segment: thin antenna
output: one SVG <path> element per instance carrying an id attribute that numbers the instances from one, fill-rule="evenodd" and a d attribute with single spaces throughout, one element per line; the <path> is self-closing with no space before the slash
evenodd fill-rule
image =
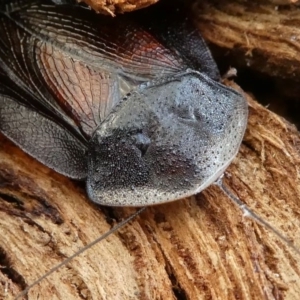
<path id="1" fill-rule="evenodd" d="M 20 297 L 25 296 L 32 287 L 36 285 L 56 271 L 60 268 L 68 263 L 73 259 L 88 249 L 92 247 L 99 242 L 103 240 L 111 234 L 115 232 L 129 222 L 146 209 L 146 207 L 142 207 L 136 212 L 131 215 L 126 219 L 116 225 L 111 229 L 101 236 L 78 251 L 68 258 L 51 269 L 41 277 L 35 281 L 31 284 L 19 294 L 16 296 L 15 300 L 19 299 Z"/>
<path id="2" fill-rule="evenodd" d="M 243 211 L 244 215 L 251 218 L 272 232 L 283 241 L 298 254 L 300 255 L 300 250 L 285 236 L 267 222 L 265 221 L 246 206 L 239 198 L 232 194 L 232 192 L 227 189 L 224 185 L 223 180 L 222 181 L 224 173 L 223 175 L 219 177 L 217 181 L 214 184 L 218 186 L 230 199 L 233 203 L 234 203 Z"/>

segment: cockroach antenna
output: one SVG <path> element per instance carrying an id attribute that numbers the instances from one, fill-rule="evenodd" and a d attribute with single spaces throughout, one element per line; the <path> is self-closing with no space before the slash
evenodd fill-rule
<path id="1" fill-rule="evenodd" d="M 142 207 L 137 211 L 121 222 L 116 225 L 104 234 L 78 251 L 51 269 L 38 279 L 31 284 L 29 286 L 16 296 L 15 300 L 19 299 L 27 294 L 30 289 L 36 285 L 56 271 L 68 263 L 76 257 L 87 250 L 113 233 L 117 231 L 132 220 L 146 209 L 146 207 Z"/>
<path id="2" fill-rule="evenodd" d="M 223 193 L 227 195 L 229 199 L 241 209 L 244 215 L 245 216 L 251 218 L 258 223 L 266 228 L 272 232 L 283 241 L 292 249 L 299 255 L 300 255 L 300 251 L 287 237 L 282 234 L 270 224 L 264 220 L 255 213 L 245 204 L 229 190 L 227 188 L 224 184 L 223 180 L 224 174 L 223 174 L 213 183 L 216 185 L 223 191 Z"/>

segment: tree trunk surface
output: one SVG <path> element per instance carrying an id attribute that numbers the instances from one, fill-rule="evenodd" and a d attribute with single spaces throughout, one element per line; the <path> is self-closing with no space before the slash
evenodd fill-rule
<path id="1" fill-rule="evenodd" d="M 157 2 L 159 0 L 81 0 L 84 2 L 90 7 L 96 11 L 101 13 L 108 14 L 113 16 L 117 13 L 121 13 L 128 12 L 143 8 L 148 6 Z M 80 2 L 82 1 L 77 1 Z"/>
<path id="2" fill-rule="evenodd" d="M 231 299 L 299 299 L 300 287 L 300 256 L 275 235 L 243 214 L 217 186 L 211 186 L 204 191 L 191 198 L 149 208 L 127 225 L 73 260 L 29 291 L 23 299 Z M 0 137 L 0 299 L 11 299 L 50 269 L 107 231 L 114 225 L 132 213 L 136 209 L 105 208 L 94 205 L 87 197 L 82 183 L 75 182 L 56 173 L 25 154 L 4 137 Z M 260 105 L 248 95 L 249 109 L 249 120 L 247 130 L 238 155 L 225 173 L 224 182 L 241 200 L 263 219 L 271 224 L 300 248 L 300 135 L 294 126 Z M 201 5 L 195 11 L 199 27 L 206 39 L 228 51 L 235 47 L 246 56 L 259 48 L 261 56 L 252 56 L 252 66 L 256 66 L 256 59 L 264 58 L 260 66 L 263 72 L 294 80 L 299 78 L 299 65 L 300 21 L 289 18 L 289 22 L 281 22 L 291 10 L 271 10 L 272 5 L 234 4 L 226 1 L 220 6 L 212 1 L 201 1 Z M 280 30 L 291 30 L 298 39 L 286 41 L 284 32 L 273 34 L 270 23 Z M 253 25 L 261 34 L 254 34 Z M 238 89 L 231 81 L 226 83 Z M 256 8 L 257 17 L 253 17 Z M 260 18 L 260 14 L 268 17 Z"/>

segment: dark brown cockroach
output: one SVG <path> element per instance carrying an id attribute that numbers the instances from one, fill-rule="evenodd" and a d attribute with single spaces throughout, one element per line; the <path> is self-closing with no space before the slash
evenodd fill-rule
<path id="1" fill-rule="evenodd" d="M 80 6 L 54 5 L 50 1 L 0 0 L 0 131 L 26 152 L 57 172 L 74 179 L 86 181 L 86 187 L 89 198 L 98 204 L 114 206 L 145 206 L 172 201 L 198 193 L 217 180 L 232 161 L 238 151 L 246 128 L 248 112 L 247 102 L 241 94 L 221 84 L 219 73 L 209 51 L 201 37 L 179 10 L 173 10 L 168 19 L 162 16 L 152 21 L 148 12 L 140 12 L 115 18 L 100 16 Z M 232 196 L 218 180 L 218 184 L 237 204 L 242 205 L 240 201 Z"/>

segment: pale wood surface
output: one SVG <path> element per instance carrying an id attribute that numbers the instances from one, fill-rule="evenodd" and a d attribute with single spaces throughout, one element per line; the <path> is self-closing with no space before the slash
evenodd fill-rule
<path id="1" fill-rule="evenodd" d="M 30 291 L 28 299 L 299 299 L 300 287 L 300 258 L 274 235 L 245 217 L 217 187 L 213 186 L 193 198 L 149 208 L 142 215 L 116 234 L 111 236 L 82 255 Z M 84 185 L 72 181 L 48 169 L 24 153 L 1 136 L 0 145 L 0 299 L 13 299 L 21 290 L 56 264 L 109 229 L 112 225 L 133 211 L 129 209 L 99 209 L 85 197 Z M 237 157 L 225 173 L 225 182 L 237 195 L 259 215 L 293 240 L 296 246 L 300 249 L 300 183 L 299 179 L 300 155 L 300 134 L 295 128 L 248 97 L 250 108 L 249 124 L 243 143 Z M 225 38 L 222 27 L 231 27 L 230 19 L 219 28 L 219 39 Z M 201 18 L 210 26 L 210 22 L 205 21 L 206 14 L 201 14 Z M 284 44 L 278 39 L 277 48 Z M 217 36 L 217 29 L 211 29 Z"/>

